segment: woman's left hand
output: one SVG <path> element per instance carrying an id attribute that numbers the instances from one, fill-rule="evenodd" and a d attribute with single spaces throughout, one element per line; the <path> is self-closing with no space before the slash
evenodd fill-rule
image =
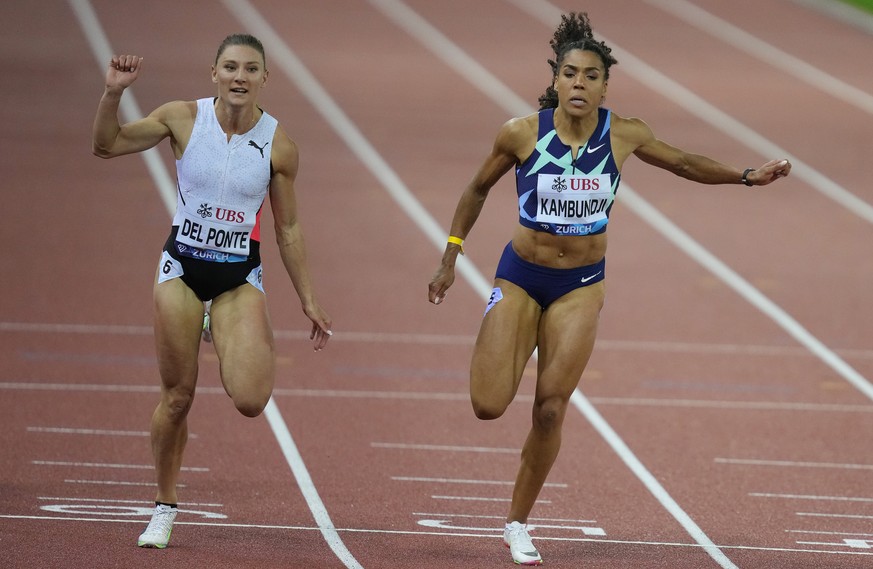
<path id="1" fill-rule="evenodd" d="M 769 161 L 759 168 L 750 172 L 747 177 L 750 183 L 755 186 L 763 186 L 775 181 L 788 175 L 791 169 L 791 164 L 788 159 L 782 159 Z"/>
<path id="2" fill-rule="evenodd" d="M 328 315 L 322 310 L 320 306 L 316 305 L 310 308 L 304 308 L 304 312 L 308 318 L 312 321 L 312 327 L 310 337 L 315 342 L 314 351 L 321 351 L 326 345 L 329 339 L 332 335 L 331 325 L 331 321 Z"/>

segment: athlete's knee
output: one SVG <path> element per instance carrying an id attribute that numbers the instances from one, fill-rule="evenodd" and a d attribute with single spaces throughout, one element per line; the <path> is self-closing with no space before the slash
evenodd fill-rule
<path id="1" fill-rule="evenodd" d="M 222 382 L 226 392 L 230 397 L 239 413 L 247 417 L 257 417 L 263 412 L 271 396 L 274 380 L 272 369 L 264 370 L 259 368 L 234 366 L 227 366 L 223 365 L 221 373 Z"/>
<path id="2" fill-rule="evenodd" d="M 493 420 L 501 417 L 505 410 L 496 406 L 473 402 L 473 409 L 476 417 L 481 420 Z"/>
<path id="3" fill-rule="evenodd" d="M 193 390 L 179 388 L 167 389 L 165 388 L 162 395 L 161 408 L 170 421 L 176 423 L 184 420 L 187 416 L 193 402 L 194 394 Z"/>
<path id="4" fill-rule="evenodd" d="M 262 413 L 270 399 L 270 392 L 256 392 L 250 391 L 232 394 L 231 397 L 235 406 L 239 413 L 247 417 L 253 418 L 258 416 Z"/>
<path id="5" fill-rule="evenodd" d="M 244 369 L 238 369 L 234 371 L 222 369 L 222 382 L 226 392 L 230 397 L 239 413 L 247 417 L 257 417 L 263 412 L 271 396 L 273 384 L 273 376 L 269 373 L 262 373 L 258 370 Z"/>
<path id="6" fill-rule="evenodd" d="M 481 420 L 493 420 L 502 416 L 506 410 L 507 406 L 491 400 L 473 397 L 471 401 L 475 416 Z"/>
<path id="7" fill-rule="evenodd" d="M 536 429 L 545 432 L 550 432 L 560 428 L 567 408 L 568 401 L 561 397 L 555 396 L 542 399 L 535 402 L 533 412 L 533 424 Z"/>

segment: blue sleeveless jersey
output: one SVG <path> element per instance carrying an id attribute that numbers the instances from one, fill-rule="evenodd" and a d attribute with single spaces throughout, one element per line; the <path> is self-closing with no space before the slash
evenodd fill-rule
<path id="1" fill-rule="evenodd" d="M 601 107 L 598 111 L 598 124 L 585 146 L 580 148 L 574 162 L 571 149 L 559 139 L 553 123 L 554 108 L 539 111 L 538 140 L 534 151 L 516 170 L 516 182 L 519 204 L 519 222 L 525 227 L 557 235 L 591 235 L 605 232 L 611 209 L 620 180 L 620 174 L 613 158 L 610 139 L 611 112 Z"/>

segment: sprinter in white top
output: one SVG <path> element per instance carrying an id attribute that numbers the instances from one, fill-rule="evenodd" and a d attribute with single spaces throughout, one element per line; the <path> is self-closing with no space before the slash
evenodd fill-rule
<path id="1" fill-rule="evenodd" d="M 261 207 L 269 194 L 280 255 L 310 324 L 315 351 L 324 348 L 331 334 L 331 320 L 316 300 L 308 269 L 304 241 L 297 213 L 294 183 L 298 167 L 298 148 L 273 118 L 257 106 L 258 95 L 268 76 L 263 45 L 251 35 L 229 35 L 220 46 L 211 72 L 218 96 L 194 101 L 175 101 L 163 104 L 145 118 L 121 125 L 116 117 L 123 92 L 139 77 L 143 58 L 131 55 L 114 56 L 109 65 L 93 128 L 93 153 L 106 159 L 147 150 L 168 138 L 177 161 L 178 207 L 158 267 L 154 290 L 156 342 L 162 393 L 152 419 L 151 437 L 157 477 L 156 508 L 150 524 L 137 542 L 140 547 L 166 548 L 177 512 L 177 482 L 187 435 L 187 416 L 194 397 L 205 302 L 210 302 L 211 334 L 220 363 L 221 382 L 240 413 L 251 418 L 261 414 L 272 393 L 275 370 L 274 343 L 263 288 L 259 249 Z"/>

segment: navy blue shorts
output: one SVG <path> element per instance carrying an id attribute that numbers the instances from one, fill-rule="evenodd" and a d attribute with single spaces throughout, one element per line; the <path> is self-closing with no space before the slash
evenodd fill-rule
<path id="1" fill-rule="evenodd" d="M 603 280 L 605 276 L 605 258 L 594 264 L 570 269 L 560 269 L 547 267 L 528 262 L 520 257 L 514 250 L 511 241 L 504 249 L 496 271 L 496 278 L 504 279 L 520 287 L 545 310 L 554 301 L 573 290 L 594 284 Z"/>

